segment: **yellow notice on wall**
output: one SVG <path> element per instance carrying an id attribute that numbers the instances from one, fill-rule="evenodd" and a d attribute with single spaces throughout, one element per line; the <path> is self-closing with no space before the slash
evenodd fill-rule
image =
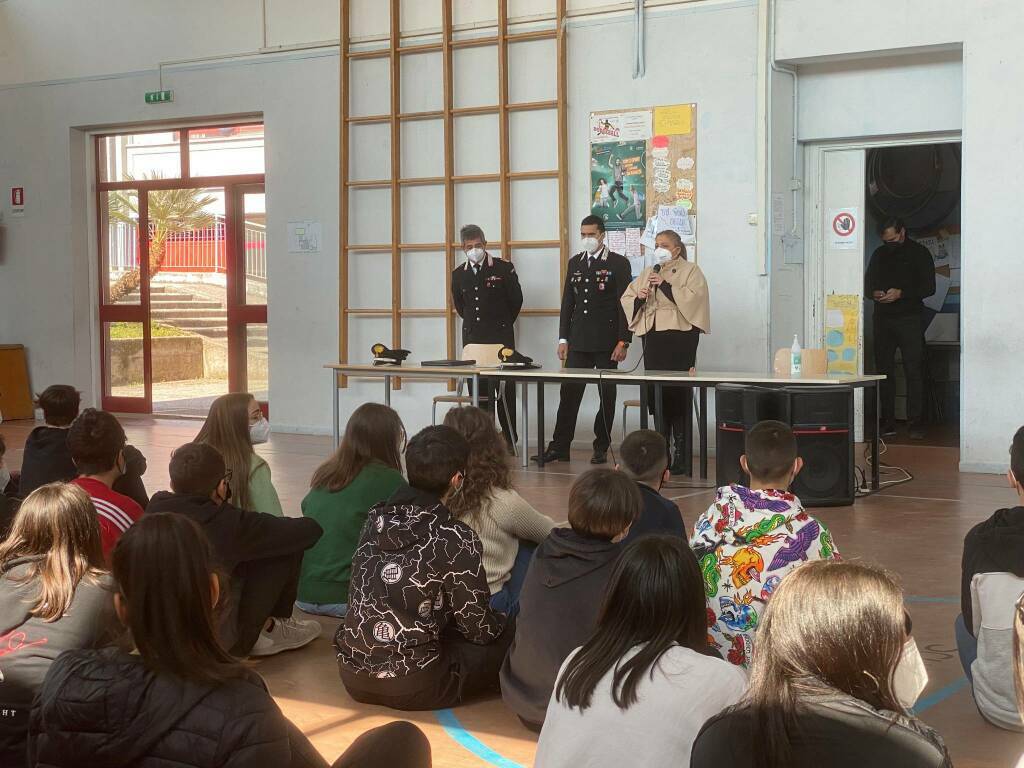
<path id="1" fill-rule="evenodd" d="M 654 114 L 654 135 L 686 135 L 691 133 L 693 129 L 692 122 L 692 105 L 688 104 L 655 107 Z"/>
<path id="2" fill-rule="evenodd" d="M 861 298 L 857 295 L 830 294 L 826 297 L 825 320 L 825 343 L 827 358 L 827 372 L 831 373 L 855 375 L 859 373 L 859 322 Z"/>

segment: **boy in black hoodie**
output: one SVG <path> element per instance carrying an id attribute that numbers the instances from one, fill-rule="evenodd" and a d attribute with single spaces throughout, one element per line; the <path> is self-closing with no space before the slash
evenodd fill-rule
<path id="1" fill-rule="evenodd" d="M 619 450 L 620 463 L 615 468 L 621 470 L 636 483 L 643 499 L 643 512 L 631 527 L 629 534 L 623 542 L 624 546 L 643 535 L 652 534 L 666 534 L 686 538 L 687 534 L 679 508 L 670 500 L 661 495 L 660 490 L 670 477 L 668 444 L 664 436 L 654 430 L 636 430 L 626 437 Z"/>
<path id="2" fill-rule="evenodd" d="M 24 498 L 37 488 L 52 482 L 65 482 L 74 479 L 79 473 L 73 461 L 67 442 L 68 429 L 79 413 L 80 394 L 74 387 L 67 385 L 51 385 L 39 396 L 36 405 L 43 410 L 45 424 L 32 430 L 25 444 L 19 488 L 19 497 Z M 138 449 L 126 444 L 123 450 L 126 463 L 126 472 L 114 482 L 113 490 L 129 497 L 145 510 L 149 500 L 142 478 L 147 468 L 146 459 Z"/>
<path id="3" fill-rule="evenodd" d="M 219 570 L 229 577 L 230 602 L 221 619 L 221 642 L 236 656 L 267 656 L 306 645 L 320 635 L 321 628 L 318 622 L 291 619 L 296 597 L 303 553 L 317 542 L 323 533 L 320 524 L 309 518 L 289 518 L 242 510 L 230 504 L 230 477 L 221 454 L 207 443 L 189 443 L 173 451 L 169 468 L 172 492 L 158 492 L 151 500 L 147 513 L 172 512 L 189 517 L 203 529 L 212 546 Z"/>
<path id="4" fill-rule="evenodd" d="M 960 659 L 968 680 L 972 680 L 972 665 L 978 654 L 978 640 L 973 633 L 972 580 L 976 574 L 1006 572 L 1024 579 L 1024 426 L 1015 433 L 1010 450 L 1010 468 L 1007 474 L 1008 482 L 1018 495 L 1018 506 L 997 510 L 990 518 L 974 526 L 967 534 L 964 541 L 962 561 L 961 603 L 962 613 L 955 621 L 955 632 Z"/>
<path id="5" fill-rule="evenodd" d="M 540 730 L 559 669 L 569 654 L 587 640 L 594 630 L 600 605 L 613 565 L 622 550 L 621 544 L 642 512 L 644 503 L 637 485 L 623 473 L 610 469 L 594 469 L 579 477 L 570 490 L 568 516 L 570 528 L 555 528 L 538 547 L 523 585 L 515 637 L 501 671 L 501 691 L 505 704 L 532 730 Z"/>
<path id="6" fill-rule="evenodd" d="M 471 527 L 453 518 L 444 502 L 462 489 L 469 452 L 467 441 L 451 427 L 440 426 L 424 429 L 409 442 L 405 455 L 409 485 L 398 489 L 389 500 L 371 508 L 352 562 L 348 613 L 335 638 L 340 675 L 347 690 L 356 701 L 405 710 L 426 710 L 450 707 L 475 694 L 497 689 L 498 673 L 512 633 L 506 629 L 506 617 L 490 608 L 490 592 L 482 561 L 482 544 Z"/>

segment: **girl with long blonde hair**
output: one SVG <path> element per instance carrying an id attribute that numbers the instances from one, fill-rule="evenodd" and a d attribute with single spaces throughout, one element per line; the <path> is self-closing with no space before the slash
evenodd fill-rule
<path id="1" fill-rule="evenodd" d="M 0 710 L 10 714 L 0 718 L 0 766 L 24 766 L 29 707 L 53 661 L 65 651 L 99 646 L 110 637 L 114 624 L 109 579 L 105 574 L 100 528 L 95 510 L 87 492 L 74 484 L 55 483 L 39 487 L 23 501 L 7 539 L 0 543 L 0 643 L 4 648 L 0 694 Z"/>
<path id="2" fill-rule="evenodd" d="M 194 442 L 209 444 L 218 450 L 231 474 L 232 501 L 236 506 L 249 511 L 262 512 L 282 516 L 283 512 L 279 498 L 272 481 L 270 468 L 266 461 L 255 452 L 253 445 L 268 441 L 270 431 L 269 425 L 253 395 L 246 393 L 231 393 L 217 398 L 212 404 L 206 420 Z"/>

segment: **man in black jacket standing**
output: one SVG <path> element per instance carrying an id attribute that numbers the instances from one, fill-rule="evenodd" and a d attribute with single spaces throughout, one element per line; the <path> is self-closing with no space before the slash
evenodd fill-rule
<path id="1" fill-rule="evenodd" d="M 492 257 L 486 250 L 485 234 L 479 226 L 471 224 L 462 227 L 460 233 L 462 246 L 467 258 L 465 264 L 458 266 L 451 274 L 452 304 L 463 321 L 462 344 L 498 344 L 515 349 L 514 324 L 523 305 L 523 294 L 515 268 L 511 262 Z M 515 389 L 513 385 L 501 389 L 498 417 L 503 433 L 510 447 L 517 442 Z M 495 407 L 495 389 L 491 382 L 485 380 L 480 383 L 481 406 L 492 411 Z"/>
<path id="2" fill-rule="evenodd" d="M 584 250 L 569 259 L 561 303 L 558 355 L 568 368 L 613 369 L 625 359 L 632 336 L 619 300 L 632 279 L 630 263 L 624 256 L 611 252 L 605 244 L 605 224 L 599 216 L 589 215 L 581 221 L 580 234 Z M 562 383 L 560 391 L 560 401 L 552 440 L 542 457 L 544 462 L 568 461 L 579 409 L 586 385 L 579 383 Z M 592 464 L 606 464 L 616 401 L 616 386 L 604 385 L 601 389 L 601 405 L 595 418 Z"/>
<path id="3" fill-rule="evenodd" d="M 883 431 L 887 435 L 895 434 L 895 398 L 893 385 L 896 349 L 901 351 L 907 386 L 907 417 L 911 439 L 923 440 L 925 331 L 922 300 L 934 294 L 936 289 L 934 263 L 930 252 L 923 246 L 907 237 L 904 223 L 899 218 L 890 218 L 883 222 L 880 231 L 884 243 L 872 255 L 865 278 L 865 295 L 871 297 L 875 303 L 873 316 L 875 369 L 877 373 L 887 376 L 881 391 Z"/>

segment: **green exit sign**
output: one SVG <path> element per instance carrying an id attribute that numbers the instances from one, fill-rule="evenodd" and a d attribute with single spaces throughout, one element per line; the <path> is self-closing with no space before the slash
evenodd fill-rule
<path id="1" fill-rule="evenodd" d="M 160 91 L 145 92 L 145 103 L 149 104 L 166 103 L 173 101 L 173 90 L 160 90 Z"/>

